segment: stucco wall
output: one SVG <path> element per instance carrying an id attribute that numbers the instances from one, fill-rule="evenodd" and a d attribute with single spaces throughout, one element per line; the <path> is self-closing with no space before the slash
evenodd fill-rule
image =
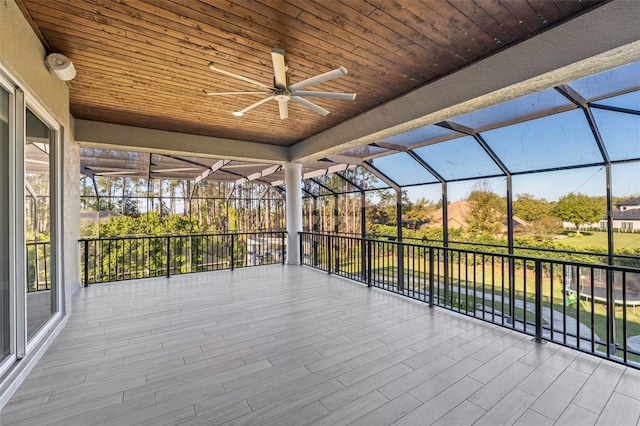
<path id="1" fill-rule="evenodd" d="M 63 197 L 62 227 L 63 231 L 63 278 L 65 289 L 67 311 L 70 310 L 70 298 L 79 288 L 78 247 L 79 231 L 79 148 L 72 135 L 73 129 L 69 109 L 69 89 L 66 83 L 59 80 L 47 68 L 44 61 L 47 52 L 13 0 L 0 0 L 0 69 L 21 89 L 49 112 L 63 129 L 62 157 Z"/>

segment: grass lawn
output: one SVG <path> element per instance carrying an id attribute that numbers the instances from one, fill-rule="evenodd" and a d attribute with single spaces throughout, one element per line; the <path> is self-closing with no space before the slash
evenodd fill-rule
<path id="1" fill-rule="evenodd" d="M 597 247 L 601 248 L 604 253 L 607 249 L 607 232 L 582 232 L 581 236 L 571 236 L 558 240 L 559 243 L 568 247 L 572 247 L 577 249 L 581 249 Z M 618 233 L 614 233 L 614 245 L 615 249 L 620 249 L 624 248 L 629 249 L 640 249 L 640 233 Z"/>

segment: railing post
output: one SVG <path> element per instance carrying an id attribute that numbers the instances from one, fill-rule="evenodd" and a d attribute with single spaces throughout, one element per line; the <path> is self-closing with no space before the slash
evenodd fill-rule
<path id="1" fill-rule="evenodd" d="M 314 267 L 318 267 L 319 263 L 319 257 L 318 248 L 320 244 L 319 245 L 318 239 L 322 237 L 318 234 L 316 233 L 312 235 L 312 264 Z"/>
<path id="2" fill-rule="evenodd" d="M 543 341 L 542 336 L 542 329 L 543 331 L 542 322 L 543 303 L 542 290 L 542 264 L 541 260 L 535 260 L 535 331 L 535 336 L 533 341 L 540 343 Z M 526 295 L 525 297 L 525 304 L 524 309 L 527 310 L 526 303 Z M 526 331 L 526 324 L 524 324 L 525 329 Z"/>
<path id="3" fill-rule="evenodd" d="M 193 256 L 192 239 L 192 235 L 190 232 L 188 239 L 188 245 L 187 249 L 188 253 L 188 272 L 191 273 L 193 272 Z"/>
<path id="4" fill-rule="evenodd" d="M 443 294 L 444 300 L 444 307 L 450 302 L 449 298 L 450 288 L 449 290 L 450 285 L 449 274 L 449 257 L 450 255 L 448 247 L 443 247 L 442 252 L 443 264 L 444 262 L 443 268 L 443 272 L 444 290 Z"/>
<path id="5" fill-rule="evenodd" d="M 508 259 L 508 274 L 509 292 L 508 296 L 509 300 L 509 316 L 511 319 L 511 324 L 514 325 L 516 320 L 515 303 L 516 296 L 515 293 L 515 262 L 514 258 L 510 256 Z"/>
<path id="6" fill-rule="evenodd" d="M 114 257 L 113 255 L 114 260 L 115 276 L 114 274 L 115 280 L 116 281 L 118 281 L 118 273 L 119 269 L 118 256 L 118 239 L 114 239 L 113 241 L 115 244 Z"/>
<path id="7" fill-rule="evenodd" d="M 330 275 L 332 272 L 332 253 L 333 255 L 332 242 L 331 235 L 327 235 L 327 271 Z"/>
<path id="8" fill-rule="evenodd" d="M 334 240 L 334 245 L 333 249 L 335 258 L 334 259 L 334 271 L 335 273 L 339 273 L 340 269 L 340 237 L 335 235 Z"/>
<path id="9" fill-rule="evenodd" d="M 84 286 L 88 288 L 89 282 L 88 278 L 89 274 L 89 264 L 88 266 L 89 258 L 89 252 L 88 248 L 89 246 L 89 242 L 88 240 L 84 240 Z"/>
<path id="10" fill-rule="evenodd" d="M 430 307 L 433 307 L 434 299 L 434 283 L 435 279 L 434 274 L 434 252 L 433 247 L 429 247 L 429 295 L 428 302 Z"/>
<path id="11" fill-rule="evenodd" d="M 234 268 L 235 258 L 235 236 L 234 234 L 230 234 L 231 238 L 231 251 L 230 255 L 231 259 L 230 258 L 231 265 L 230 263 L 230 268 L 233 272 Z"/>
<path id="12" fill-rule="evenodd" d="M 372 287 L 372 248 L 373 242 L 369 239 L 367 242 L 367 283 L 368 287 Z"/>
<path id="13" fill-rule="evenodd" d="M 607 266 L 606 283 L 606 306 L 607 330 L 606 334 L 607 338 L 607 357 L 609 358 L 616 355 L 616 340 L 615 307 L 614 273 L 613 269 L 611 269 L 611 265 Z"/>
<path id="14" fill-rule="evenodd" d="M 167 268 L 166 277 L 169 278 L 170 276 L 170 266 L 171 248 L 171 244 L 170 246 L 171 240 L 171 236 L 168 236 L 167 239 Z"/>
<path id="15" fill-rule="evenodd" d="M 367 270 L 366 266 L 367 260 L 366 261 L 367 255 L 367 242 L 365 238 L 361 236 L 361 280 L 366 282 L 367 274 Z"/>
<path id="16" fill-rule="evenodd" d="M 404 293 L 404 247 L 402 242 L 398 240 L 397 245 L 397 289 L 399 293 Z"/>

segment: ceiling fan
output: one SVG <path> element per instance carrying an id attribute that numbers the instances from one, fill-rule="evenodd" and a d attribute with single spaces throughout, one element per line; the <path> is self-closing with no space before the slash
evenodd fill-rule
<path id="1" fill-rule="evenodd" d="M 311 91 L 302 90 L 309 86 L 316 85 L 346 75 L 348 71 L 342 66 L 334 70 L 315 76 L 288 86 L 284 54 L 284 50 L 277 48 L 271 48 L 271 55 L 274 71 L 274 85 L 270 86 L 249 78 L 219 68 L 211 61 L 208 66 L 212 71 L 253 84 L 263 89 L 259 91 L 217 92 L 205 92 L 209 96 L 230 95 L 266 95 L 268 96 L 240 110 L 232 112 L 233 116 L 240 116 L 252 109 L 272 99 L 278 101 L 279 107 L 280 119 L 288 119 L 288 102 L 292 101 L 304 106 L 318 113 L 323 116 L 327 115 L 329 111 L 303 98 L 310 97 L 347 100 L 355 100 L 356 93 L 346 93 Z"/>

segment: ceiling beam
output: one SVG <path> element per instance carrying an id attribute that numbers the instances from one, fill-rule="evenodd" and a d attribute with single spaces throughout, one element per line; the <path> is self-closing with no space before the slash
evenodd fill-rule
<path id="1" fill-rule="evenodd" d="M 266 162 L 276 164 L 284 164 L 288 158 L 287 147 L 244 141 L 195 135 L 100 122 L 76 119 L 74 138 L 81 146 L 104 149 L 132 150 L 142 152 L 150 152 L 166 155 L 177 155 L 226 159 L 230 160 Z"/>
<path id="2" fill-rule="evenodd" d="M 447 120 L 440 123 L 435 124 L 439 126 L 448 129 L 453 130 L 466 135 L 471 136 L 475 135 L 476 133 L 474 129 L 455 122 L 453 121 Z"/>
<path id="3" fill-rule="evenodd" d="M 327 168 L 328 173 L 335 173 L 343 171 L 355 167 L 355 165 L 347 164 L 337 164 Z"/>
<path id="4" fill-rule="evenodd" d="M 613 1 L 475 63 L 329 129 L 319 133 L 292 146 L 289 153 L 289 161 L 302 162 L 311 161 L 382 140 L 413 129 L 451 119 L 457 116 L 519 97 L 556 86 L 599 72 L 636 61 L 640 54 L 640 25 L 636 22 L 640 12 L 640 2 Z M 615 31 L 610 30 L 613 22 L 615 26 Z"/>
<path id="5" fill-rule="evenodd" d="M 281 170 L 282 166 L 278 165 L 275 165 L 261 171 L 236 180 L 236 184 L 240 184 L 259 179 L 277 172 Z"/>
<path id="6" fill-rule="evenodd" d="M 322 176 L 327 174 L 327 169 L 320 169 L 305 173 L 302 178 L 304 179 L 302 180 L 311 179 L 317 177 Z"/>
<path id="7" fill-rule="evenodd" d="M 195 182 L 196 184 L 205 179 L 229 163 L 230 163 L 230 160 L 218 160 L 217 162 L 212 165 L 200 175 L 196 177 Z"/>

